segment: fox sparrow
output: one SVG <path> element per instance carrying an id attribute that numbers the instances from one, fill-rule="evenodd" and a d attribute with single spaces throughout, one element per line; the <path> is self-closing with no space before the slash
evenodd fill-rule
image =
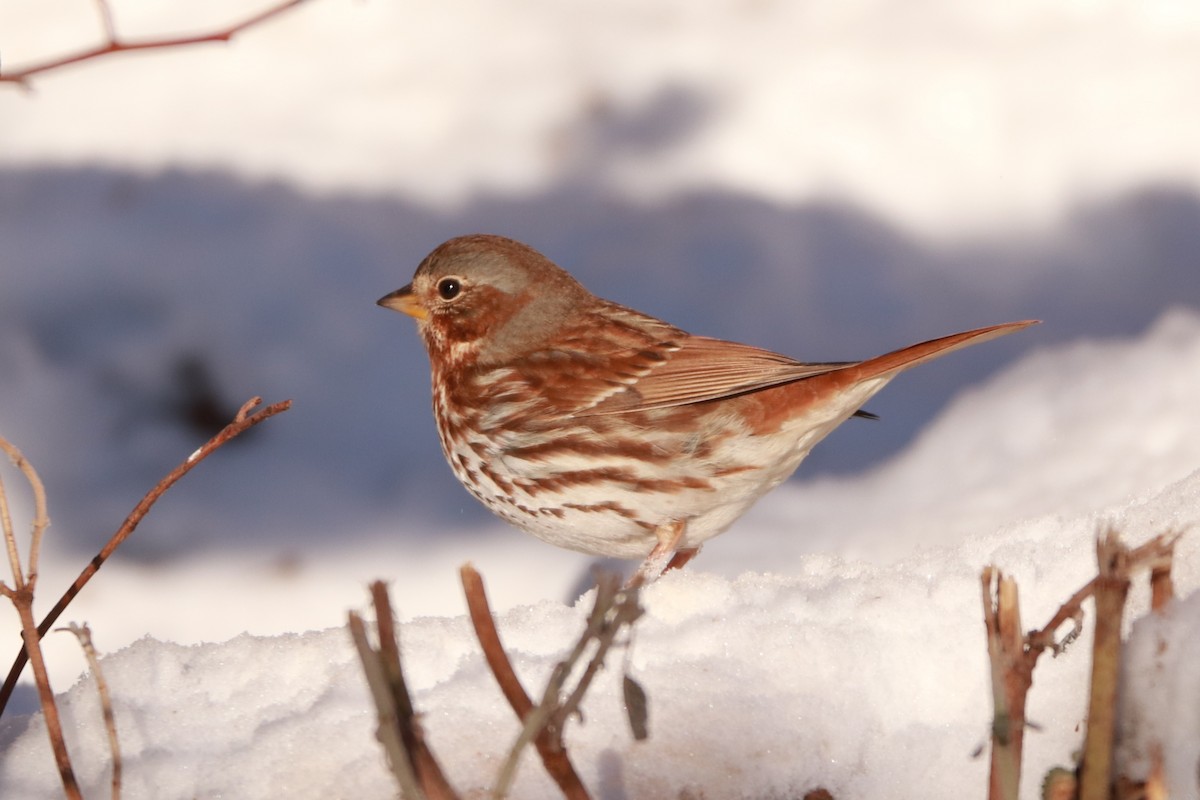
<path id="1" fill-rule="evenodd" d="M 431 362 L 434 413 L 443 451 L 456 476 L 473 495 L 500 517 L 552 544 L 591 554 L 643 560 L 638 580 L 656 577 L 666 565 L 686 562 L 706 540 L 726 530 L 757 499 L 787 478 L 814 446 L 901 371 L 966 346 L 989 340 L 1034 324 L 1024 321 L 982 328 L 918 344 L 858 363 L 804 363 L 755 347 L 687 333 L 660 320 L 594 296 L 566 272 L 529 246 L 496 235 L 471 235 L 448 240 L 423 259 L 410 284 L 378 300 L 380 305 L 415 317 Z"/>

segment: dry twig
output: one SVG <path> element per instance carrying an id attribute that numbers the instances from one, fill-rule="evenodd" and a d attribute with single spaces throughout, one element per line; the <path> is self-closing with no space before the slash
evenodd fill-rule
<path id="1" fill-rule="evenodd" d="M 1096 750 L 1095 758 L 1085 752 L 1085 775 L 1081 780 L 1081 799 L 1107 797 L 1112 749 L 1111 727 L 1119 654 L 1121 618 L 1129 576 L 1135 569 L 1150 568 L 1154 602 L 1163 604 L 1170 593 L 1170 564 L 1178 533 L 1161 534 L 1132 551 L 1122 547 L 1111 530 L 1098 543 L 1100 574 L 1080 588 L 1060 607 L 1045 626 L 1021 638 L 1016 584 L 992 566 L 981 573 L 989 654 L 991 660 L 994 709 L 989 800 L 1017 798 L 1021 763 L 1025 701 L 1038 657 L 1048 648 L 1057 656 L 1082 632 L 1083 602 L 1095 595 L 1097 626 L 1095 638 L 1091 703 L 1096 704 L 1089 713 L 1088 740 Z M 1089 785 L 1086 771 L 1090 762 L 1095 787 L 1104 784 L 1103 794 L 1086 795 Z M 1061 640 L 1056 639 L 1058 629 L 1070 619 L 1074 628 Z"/>
<path id="2" fill-rule="evenodd" d="M 568 800 L 590 797 L 570 762 L 563 740 L 567 720 L 579 711 L 579 705 L 621 631 L 630 628 L 641 614 L 636 586 L 619 590 L 619 580 L 612 575 L 601 576 L 597 583 L 597 596 L 585 630 L 568 656 L 554 668 L 539 704 L 532 703 L 512 668 L 498 635 L 480 576 L 469 564 L 460 569 L 471 618 L 489 666 L 523 726 L 498 776 L 493 792 L 495 798 L 505 797 L 511 787 L 521 755 L 528 744 L 533 742 L 546 769 Z M 645 727 L 645 696 L 640 687 L 626 674 L 624 689 L 635 734 Z M 589 650 L 593 650 L 574 688 L 565 693 L 568 678 Z"/>
<path id="3" fill-rule="evenodd" d="M 1121 648 L 1121 629 L 1124 607 L 1130 584 L 1131 559 L 1130 552 L 1120 541 L 1115 531 L 1109 529 L 1097 543 L 1098 577 L 1096 581 L 1095 608 L 1096 623 L 1093 644 L 1092 674 L 1087 726 L 1080 780 L 1080 800 L 1108 800 L 1111 791 L 1113 750 L 1115 731 L 1115 709 Z"/>
<path id="4" fill-rule="evenodd" d="M 102 713 L 109 742 L 112 762 L 111 793 L 113 800 L 119 800 L 121 794 L 122 774 L 122 760 L 111 698 L 107 683 L 104 677 L 91 636 L 90 628 L 85 624 L 81 626 L 72 622 L 68 627 L 57 629 L 71 632 L 76 636 L 83 651 L 90 670 L 95 680 L 102 709 Z"/>
<path id="5" fill-rule="evenodd" d="M 533 716 L 536 709 L 512 667 L 497 631 L 481 577 L 473 567 L 464 564 L 460 572 L 472 624 L 488 665 L 507 700 L 521 722 L 525 725 Z M 556 742 L 552 734 L 543 727 L 532 739 L 547 771 L 568 800 L 590 800 L 590 796 L 561 745 L 561 741 Z M 522 736 L 526 735 L 527 728 L 523 728 Z"/>
<path id="6" fill-rule="evenodd" d="M 994 713 L 988 800 L 1016 800 L 1019 788 L 1025 720 L 1025 706 L 1027 694 L 1032 682 L 1032 670 L 1037 657 L 1028 655 L 1021 626 L 1017 585 L 1014 580 L 991 566 L 982 572 L 982 586 L 988 649 L 991 671 Z"/>
<path id="7" fill-rule="evenodd" d="M 0 82 L 14 83 L 24 88 L 29 88 L 31 77 L 74 64 L 118 53 L 141 50 L 162 49 L 214 42 L 227 42 L 237 34 L 280 14 L 306 1 L 304 0 L 286 0 L 253 15 L 239 22 L 215 31 L 187 36 L 133 41 L 124 41 L 117 35 L 111 11 L 107 0 L 97 0 L 105 36 L 104 41 L 99 45 L 6 72 L 0 72 Z"/>
<path id="8" fill-rule="evenodd" d="M 405 800 L 457 800 L 458 796 L 449 783 L 426 742 L 404 678 L 394 620 L 386 585 L 380 580 L 370 585 L 376 615 L 379 646 L 377 650 L 371 646 L 364 622 L 356 612 L 350 612 L 350 630 L 361 659 L 379 718 L 377 737 L 383 745 Z"/>
<path id="9" fill-rule="evenodd" d="M 290 408 L 292 401 L 286 400 L 254 411 L 262 402 L 261 398 L 253 397 L 243 405 L 233 421 L 181 463 L 144 496 L 96 557 L 92 559 L 51 610 L 34 630 L 37 640 L 44 636 L 56 622 L 66 608 L 108 558 L 133 532 L 158 499 L 187 473 L 224 444 L 250 428 Z M 6 681 L 0 691 L 0 716 L 4 711 L 26 662 L 30 659 L 28 640 L 15 659 Z M 35 573 L 36 564 L 31 564 L 31 578 Z M 36 550 L 31 547 L 31 561 Z"/>
<path id="10" fill-rule="evenodd" d="M 56 764 L 66 797 L 75 800 L 81 796 L 63 736 L 61 721 L 40 646 L 40 637 L 33 613 L 34 594 L 37 580 L 41 538 L 49 522 L 44 487 L 36 471 L 15 446 L 0 436 L 0 447 L 25 476 L 34 494 L 35 512 L 32 528 L 27 577 L 22 568 L 6 493 L 0 481 L 0 518 L 13 577 L 13 587 L 0 581 L 0 593 L 11 601 L 18 613 L 22 630 L 23 650 L 31 664 L 47 730 Z"/>

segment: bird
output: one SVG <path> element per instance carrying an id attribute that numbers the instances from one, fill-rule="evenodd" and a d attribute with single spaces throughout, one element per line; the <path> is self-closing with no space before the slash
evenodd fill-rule
<path id="1" fill-rule="evenodd" d="M 641 561 L 630 584 L 654 581 L 664 570 L 686 564 L 706 541 L 725 531 L 756 501 L 791 475 L 813 447 L 846 419 L 863 413 L 862 405 L 900 372 L 963 348 L 1018 331 L 1038 322 L 1026 320 L 983 327 L 927 341 L 858 362 L 807 363 L 747 344 L 690 334 L 660 319 L 594 295 L 566 271 L 529 245 L 498 235 L 472 233 L 441 243 L 419 263 L 411 283 L 378 299 L 378 305 L 413 317 L 430 360 L 433 412 L 443 453 L 456 477 L 471 494 L 502 519 L 550 544 L 593 555 Z"/>

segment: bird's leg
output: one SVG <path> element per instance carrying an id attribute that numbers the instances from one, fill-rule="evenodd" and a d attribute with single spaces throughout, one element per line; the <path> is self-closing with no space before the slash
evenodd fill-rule
<path id="1" fill-rule="evenodd" d="M 682 548 L 677 550 L 663 571 L 664 573 L 671 570 L 682 568 L 698 555 L 700 547 Z"/>
<path id="2" fill-rule="evenodd" d="M 639 587 L 655 580 L 670 566 L 677 555 L 678 546 L 686 529 L 686 522 L 680 520 L 660 524 L 654 531 L 657 543 L 627 583 L 627 588 Z M 690 558 L 689 554 L 680 565 Z"/>

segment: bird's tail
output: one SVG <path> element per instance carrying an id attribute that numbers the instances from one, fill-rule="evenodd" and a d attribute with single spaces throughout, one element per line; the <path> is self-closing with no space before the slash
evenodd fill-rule
<path id="1" fill-rule="evenodd" d="M 986 327 L 942 337 L 906 347 L 871 359 L 847 366 L 838 372 L 842 373 L 840 377 L 854 383 L 879 377 L 891 377 L 899 372 L 969 346 L 987 341 L 1021 330 L 1037 323 L 1037 320 L 1025 320 Z"/>

